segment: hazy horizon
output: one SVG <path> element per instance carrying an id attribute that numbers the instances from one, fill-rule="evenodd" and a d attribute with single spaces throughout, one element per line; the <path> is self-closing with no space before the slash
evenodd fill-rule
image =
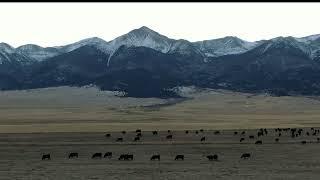
<path id="1" fill-rule="evenodd" d="M 320 34 L 320 25 L 316 23 L 320 16 L 320 3 L 2 3 L 0 7 L 0 19 L 2 23 L 2 27 L 0 31 L 0 42 L 7 43 L 14 47 L 16 47 L 27 44 L 36 44 L 45 47 L 59 46 L 73 43 L 86 38 L 97 37 L 109 41 L 132 30 L 145 26 L 161 34 L 173 39 L 184 39 L 192 42 L 206 40 L 221 38 L 228 36 L 235 36 L 247 41 L 257 41 L 265 39 L 270 39 L 281 36 L 303 37 L 316 34 Z"/>

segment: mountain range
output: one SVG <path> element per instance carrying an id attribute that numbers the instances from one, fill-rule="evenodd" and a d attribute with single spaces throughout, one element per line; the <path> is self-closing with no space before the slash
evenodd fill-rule
<path id="1" fill-rule="evenodd" d="M 203 88 L 215 88 L 249 92 L 266 92 L 276 95 L 320 95 L 320 34 L 300 38 L 290 37 L 277 37 L 272 39 L 253 42 L 248 42 L 237 37 L 229 36 L 223 38 L 193 42 L 182 39 L 171 39 L 144 26 L 139 29 L 135 29 L 111 41 L 106 41 L 96 37 L 85 39 L 69 45 L 52 47 L 43 47 L 33 44 L 29 44 L 14 48 L 5 43 L 0 43 L 0 90 L 11 90 L 41 88 L 59 86 L 74 86 L 95 85 L 104 90 L 114 90 L 127 92 L 127 96 L 140 97 L 166 97 L 179 96 L 172 89 L 178 86 L 195 86 Z"/>

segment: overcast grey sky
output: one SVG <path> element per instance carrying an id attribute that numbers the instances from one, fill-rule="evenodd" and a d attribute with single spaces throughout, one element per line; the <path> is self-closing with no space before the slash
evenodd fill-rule
<path id="1" fill-rule="evenodd" d="M 186 39 L 190 41 L 195 41 L 211 39 L 227 36 L 237 36 L 245 40 L 252 41 L 271 38 L 279 36 L 293 36 L 300 37 L 315 34 L 320 34 L 320 3 L 0 3 L 0 42 L 5 42 L 10 44 L 15 47 L 28 43 L 32 43 L 44 46 L 54 46 L 68 44 L 89 37 L 99 37 L 109 41 L 131 30 L 142 26 L 146 26 L 162 34 L 175 39 Z"/>

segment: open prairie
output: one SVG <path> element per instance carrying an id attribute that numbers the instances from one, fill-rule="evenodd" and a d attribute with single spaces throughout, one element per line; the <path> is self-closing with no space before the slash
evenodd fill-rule
<path id="1" fill-rule="evenodd" d="M 7 133 L 48 132 L 98 132 L 128 130 L 133 130 L 137 128 L 141 128 L 147 130 L 152 130 L 156 129 L 161 130 L 173 129 L 177 130 L 206 128 L 209 129 L 233 129 L 285 127 L 308 127 L 315 126 L 320 127 L 320 101 L 315 97 L 273 97 L 261 94 L 249 94 L 224 91 L 214 90 L 191 91 L 186 94 L 186 99 L 167 99 L 167 100 L 152 98 L 133 98 L 115 97 L 113 92 L 100 91 L 95 88 L 84 88 L 60 87 L 56 88 L 39 89 L 24 91 L 6 91 L 0 92 L 0 132 Z"/>
<path id="2" fill-rule="evenodd" d="M 0 179 L 33 180 L 45 180 L 49 179 L 70 180 L 89 179 L 94 180 L 119 179 L 123 180 L 158 179 L 200 180 L 209 179 L 264 179 L 319 179 L 320 173 L 320 156 L 316 155 L 320 152 L 320 145 L 315 138 L 320 136 L 307 136 L 305 132 L 312 132 L 309 128 L 305 128 L 301 136 L 292 139 L 287 132 L 283 132 L 281 137 L 272 130 L 268 130 L 268 135 L 259 137 L 256 130 L 247 130 L 245 135 L 238 134 L 234 135 L 234 130 L 222 130 L 218 136 L 212 131 L 197 132 L 191 130 L 188 135 L 183 131 L 173 131 L 169 133 L 165 131 L 159 131 L 157 136 L 143 130 L 140 141 L 134 142 L 135 132 L 128 132 L 124 135 L 119 132 L 112 132 L 111 137 L 107 138 L 104 133 L 41 133 L 19 134 L 0 134 Z M 94 153 L 102 153 L 102 157 L 107 152 L 112 152 L 112 158 L 91 158 Z M 133 160 L 125 161 L 118 160 L 119 156 L 127 153 L 133 155 Z M 209 161 L 206 156 L 215 154 L 219 156 L 217 161 Z M 160 154 L 161 160 L 150 161 L 151 155 Z M 73 152 L 78 153 L 78 158 L 69 159 L 68 155 Z M 43 154 L 50 154 L 51 160 L 41 160 Z M 251 157 L 247 159 L 240 158 L 243 153 L 250 153 Z M 174 160 L 177 154 L 184 155 L 184 160 Z M 172 140 L 165 139 L 168 134 L 173 134 Z M 116 142 L 117 137 L 123 137 L 123 142 Z M 262 140 L 262 144 L 254 144 L 258 139 Z M 200 142 L 201 137 L 206 137 L 206 141 Z M 255 135 L 254 139 L 249 139 L 248 135 Z M 279 142 L 275 143 L 275 138 L 280 138 Z M 240 143 L 240 138 L 246 138 Z M 301 144 L 304 139 L 307 144 Z"/>
<path id="3" fill-rule="evenodd" d="M 163 99 L 149 98 L 145 99 L 121 97 L 114 96 L 113 92 L 99 91 L 95 88 L 82 88 L 60 87 L 25 91 L 4 91 L 0 93 L 0 179 L 35 180 L 57 179 L 61 180 L 84 179 L 124 179 L 128 180 L 143 179 L 182 179 L 186 180 L 219 179 L 319 179 L 320 173 L 320 156 L 317 155 L 320 150 L 320 144 L 317 139 L 320 134 L 312 135 L 310 127 L 320 127 L 319 120 L 320 113 L 319 109 L 320 101 L 315 97 L 273 97 L 261 94 L 249 94 L 218 90 L 189 91 L 184 94 L 186 98 L 176 99 Z M 292 138 L 289 132 L 282 132 L 281 138 L 273 129 L 268 129 L 268 135 L 257 137 L 257 128 L 277 128 L 300 127 L 304 129 L 301 136 Z M 112 158 L 91 159 L 92 154 L 99 152 L 104 153 L 109 151 L 113 153 Z M 133 161 L 119 161 L 118 157 L 125 153 L 133 154 Z M 142 129 L 142 138 L 138 141 L 133 141 L 136 129 Z M 161 154 L 161 161 L 150 161 L 150 157 L 156 154 Z M 218 161 L 209 161 L 205 156 L 218 154 Z M 75 152 L 79 154 L 79 158 L 67 159 L 70 152 Z M 179 154 L 184 155 L 184 161 L 175 161 L 174 157 Z M 52 160 L 40 160 L 43 154 L 50 154 Z M 247 160 L 239 157 L 244 153 L 250 153 L 251 157 Z M 118 137 L 123 137 L 123 142 L 115 142 Z M 152 135 L 152 130 L 158 130 L 158 135 Z M 169 134 L 173 135 L 172 140 L 165 138 Z M 262 144 L 254 144 L 258 140 L 262 140 Z M 215 130 L 220 130 L 220 134 L 215 134 Z M 106 137 L 105 133 L 110 133 L 111 137 Z M 254 135 L 254 139 L 249 139 L 249 135 Z M 196 133 L 200 128 L 205 131 Z M 279 138 L 279 142 L 275 142 L 275 138 Z M 121 134 L 124 129 L 127 134 Z M 184 130 L 190 130 L 187 135 Z M 234 136 L 234 130 L 239 133 Z M 247 133 L 241 135 L 242 130 Z M 205 136 L 205 141 L 200 141 Z M 245 140 L 240 142 L 241 137 Z M 171 133 L 166 132 L 171 129 Z"/>

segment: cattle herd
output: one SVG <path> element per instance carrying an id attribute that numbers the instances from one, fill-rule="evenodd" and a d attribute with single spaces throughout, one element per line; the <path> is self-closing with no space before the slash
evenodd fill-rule
<path id="1" fill-rule="evenodd" d="M 307 136 L 319 136 L 320 130 L 315 128 L 310 128 L 310 131 L 299 128 L 277 128 L 273 130 L 277 138 L 274 139 L 275 143 L 279 143 L 281 137 L 285 134 L 289 135 L 292 138 L 296 138 L 304 134 Z M 100 152 L 92 154 L 91 159 L 99 159 L 106 158 L 110 159 L 114 156 L 112 152 L 108 152 L 104 153 L 104 154 Z M 255 137 L 267 136 L 270 130 L 260 128 L 256 133 L 256 136 L 253 134 L 248 135 L 248 139 L 255 139 Z M 119 161 L 123 160 L 124 161 L 132 161 L 134 158 L 133 154 L 121 154 L 118 158 Z M 233 134 L 235 136 L 239 136 L 241 144 L 245 139 L 247 131 L 234 131 Z M 132 141 L 140 141 L 140 137 L 142 137 L 142 132 L 140 128 L 135 131 L 136 134 Z M 210 161 L 218 161 L 218 154 L 210 154 L 205 157 Z M 150 157 L 151 162 L 156 160 L 160 162 L 160 154 L 155 154 Z M 69 153 L 68 158 L 71 159 L 78 158 L 79 154 L 77 152 Z M 184 160 L 185 156 L 183 154 L 179 154 L 174 157 L 174 161 Z M 242 159 L 247 159 L 251 157 L 251 153 L 242 153 L 240 157 Z M 49 152 L 48 154 L 42 154 L 42 160 L 51 160 L 51 156 Z M 174 138 L 172 134 L 171 135 L 171 130 L 167 130 L 168 134 L 167 134 L 165 139 L 170 140 Z M 117 142 L 122 142 L 124 138 L 118 137 L 114 140 Z M 195 131 L 195 134 L 199 134 L 199 132 L 203 133 L 205 131 L 202 129 Z M 200 142 L 206 141 L 206 137 L 204 136 L 200 138 Z M 254 144 L 262 144 L 262 140 L 256 140 Z M 159 132 L 155 131 L 152 131 L 152 135 L 157 136 Z M 320 143 L 320 138 L 316 137 L 314 142 Z M 214 131 L 213 134 L 218 135 L 222 132 L 219 131 Z M 111 138 L 111 134 L 109 133 L 104 135 L 107 138 Z M 302 144 L 306 144 L 307 142 L 305 139 L 300 142 Z M 187 129 L 184 134 L 188 134 L 191 132 Z M 121 134 L 126 134 L 126 131 L 122 131 Z"/>

